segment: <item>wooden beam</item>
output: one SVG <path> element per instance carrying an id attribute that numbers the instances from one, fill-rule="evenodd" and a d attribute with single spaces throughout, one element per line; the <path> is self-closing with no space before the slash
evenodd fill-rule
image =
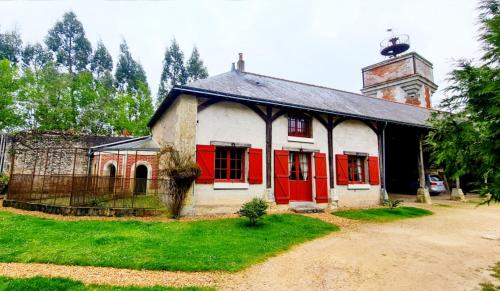
<path id="1" fill-rule="evenodd" d="M 249 103 L 241 103 L 246 106 L 252 110 L 258 115 L 262 118 L 263 121 L 267 122 L 267 115 L 263 112 L 262 111 L 259 107 L 253 104 Z"/>
<path id="2" fill-rule="evenodd" d="M 273 115 L 272 116 L 272 121 L 276 120 L 278 118 L 288 112 L 287 110 L 280 110 Z"/>
<path id="3" fill-rule="evenodd" d="M 267 105 L 266 110 L 266 188 L 270 189 L 271 188 L 272 174 L 271 170 L 272 150 L 272 121 L 273 123 L 272 107 Z"/>
<path id="4" fill-rule="evenodd" d="M 202 111 L 212 105 L 218 103 L 222 101 L 220 98 L 211 98 L 209 99 L 203 103 L 198 105 L 197 110 L 198 113 Z"/>

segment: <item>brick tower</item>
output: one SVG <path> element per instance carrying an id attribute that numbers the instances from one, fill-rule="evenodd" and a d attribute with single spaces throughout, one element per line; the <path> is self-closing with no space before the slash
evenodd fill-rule
<path id="1" fill-rule="evenodd" d="M 362 69 L 363 83 L 362 93 L 367 96 L 385 99 L 427 108 L 431 108 L 431 97 L 437 88 L 433 78 L 433 66 L 430 62 L 415 52 L 411 52 L 406 54 L 395 56 L 384 61 L 366 67 Z"/>

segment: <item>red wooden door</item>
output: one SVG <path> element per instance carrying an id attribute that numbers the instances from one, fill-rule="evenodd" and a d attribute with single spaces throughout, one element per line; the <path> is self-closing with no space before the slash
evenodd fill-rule
<path id="1" fill-rule="evenodd" d="M 311 156 L 309 153 L 289 152 L 289 170 L 290 192 L 290 201 L 312 201 L 312 189 L 311 166 Z"/>

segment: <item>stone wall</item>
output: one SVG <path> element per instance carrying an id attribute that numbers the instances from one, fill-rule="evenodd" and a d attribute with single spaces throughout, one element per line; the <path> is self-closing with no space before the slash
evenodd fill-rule
<path id="1" fill-rule="evenodd" d="M 114 142 L 129 138 L 127 137 L 117 137 L 101 136 L 81 135 L 66 133 L 52 132 L 48 133 L 22 132 L 10 136 L 10 140 L 7 148 L 4 153 L 7 166 L 3 168 L 6 173 L 44 175 L 70 175 L 74 172 L 77 175 L 84 175 L 88 173 L 90 160 L 88 154 L 89 147 Z"/>

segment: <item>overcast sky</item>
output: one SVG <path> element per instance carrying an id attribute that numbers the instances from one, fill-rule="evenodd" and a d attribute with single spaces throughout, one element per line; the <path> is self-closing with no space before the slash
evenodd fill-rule
<path id="1" fill-rule="evenodd" d="M 211 76 L 230 70 L 231 63 L 237 61 L 237 52 L 243 52 L 247 71 L 346 90 L 358 93 L 362 85 L 361 68 L 385 59 L 379 54 L 379 42 L 388 36 L 386 29 L 392 27 L 398 32 L 410 35 L 411 48 L 433 63 L 435 80 L 441 91 L 446 85 L 446 77 L 456 59 L 479 57 L 480 51 L 476 40 L 477 28 L 477 0 L 389 0 L 365 1 L 357 0 L 319 1 L 313 0 L 291 1 L 268 0 L 256 1 L 246 0 L 236 1 L 49 1 L 0 1 L 0 31 L 16 29 L 21 33 L 24 42 L 43 41 L 48 31 L 65 11 L 73 10 L 83 24 L 88 38 L 94 46 L 101 38 L 116 62 L 122 37 L 126 40 L 133 55 L 144 66 L 151 89 L 156 93 L 160 77 L 164 50 L 174 36 L 187 56 L 196 44 Z M 433 96 L 433 103 L 437 104 L 443 93 L 439 91 Z"/>

